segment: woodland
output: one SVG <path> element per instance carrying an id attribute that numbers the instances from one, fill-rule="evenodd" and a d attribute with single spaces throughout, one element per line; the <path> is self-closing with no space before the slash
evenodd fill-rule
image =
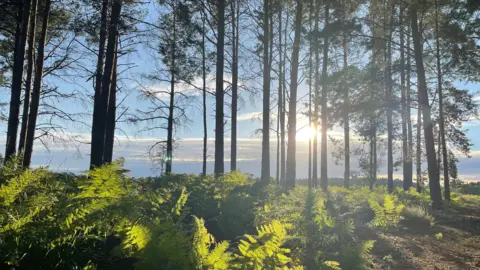
<path id="1" fill-rule="evenodd" d="M 5 150 L 0 169 L 0 269 L 467 269 L 480 269 L 480 183 L 462 181 L 458 166 L 459 160 L 471 157 L 474 147 L 467 123 L 477 120 L 479 105 L 475 87 L 480 81 L 480 2 L 475 0 L 0 0 L 0 125 L 6 128 Z M 132 177 L 127 167 L 128 157 L 114 159 L 118 137 L 129 129 L 139 134 L 153 134 L 159 139 L 148 148 L 148 156 L 161 170 L 160 176 Z M 258 101 L 262 111 L 255 135 L 261 138 L 261 168 L 257 176 L 239 171 L 239 132 L 242 128 L 239 113 L 248 102 Z M 41 147 L 48 149 L 51 144 L 88 145 L 89 165 L 82 174 L 59 172 L 31 162 Z M 182 143 L 179 130 L 188 128 L 201 114 L 202 165 L 197 174 L 183 174 L 175 169 L 176 152 Z M 308 177 L 300 180 L 298 141 L 304 129 L 308 134 Z M 343 167 L 343 177 L 334 177 L 328 167 L 332 160 Z M 88 139 L 76 135 L 81 130 L 88 130 Z M 213 174 L 206 168 L 213 161 Z M 330 135 L 340 129 L 341 137 Z M 386 176 L 378 173 L 385 166 Z"/>

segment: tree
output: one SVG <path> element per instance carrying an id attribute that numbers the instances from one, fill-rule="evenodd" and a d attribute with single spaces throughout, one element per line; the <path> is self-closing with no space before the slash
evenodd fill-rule
<path id="1" fill-rule="evenodd" d="M 237 170 L 237 124 L 238 102 L 238 61 L 239 39 L 239 8 L 240 2 L 235 0 L 231 2 L 232 24 L 232 103 L 231 108 L 232 112 L 231 117 L 231 171 Z"/>
<path id="2" fill-rule="evenodd" d="M 442 151 L 443 168 L 444 176 L 444 199 L 448 201 L 450 200 L 450 185 L 448 169 L 449 169 L 448 162 L 448 151 L 446 146 L 445 131 L 444 108 L 443 104 L 442 75 L 440 48 L 439 25 L 439 11 L 438 0 L 435 0 L 435 27 L 436 45 L 437 79 L 438 102 L 439 104 L 439 128 L 440 142 L 439 147 Z"/>
<path id="3" fill-rule="evenodd" d="M 312 183 L 314 187 L 318 186 L 318 129 L 319 112 L 318 110 L 319 106 L 318 102 L 319 98 L 320 76 L 319 71 L 320 60 L 320 56 L 319 31 L 319 19 L 320 5 L 317 0 L 315 6 L 313 6 L 313 0 L 311 10 L 315 10 L 315 19 L 313 31 L 314 31 L 314 44 L 313 49 L 315 56 L 315 61 L 312 67 L 314 70 L 314 98 L 313 127 L 314 132 L 313 139 L 313 168 Z"/>
<path id="4" fill-rule="evenodd" d="M 206 20 L 205 16 L 202 11 L 201 19 L 202 21 L 202 34 L 201 32 L 202 38 L 201 42 L 202 62 L 202 101 L 203 123 L 203 148 L 202 171 L 202 175 L 206 177 L 207 163 L 207 145 L 208 141 L 207 118 L 207 105 L 206 101 L 207 93 L 207 71 L 206 60 L 207 62 L 206 53 L 206 28 L 205 26 Z"/>
<path id="5" fill-rule="evenodd" d="M 417 80 L 419 93 L 419 108 L 421 109 L 423 117 L 423 125 L 428 168 L 429 180 L 430 194 L 432 202 L 432 207 L 439 208 L 442 206 L 442 200 L 439 173 L 437 166 L 436 156 L 434 144 L 433 130 L 433 126 L 431 118 L 431 114 L 428 96 L 423 58 L 423 51 L 421 41 L 422 38 L 418 26 L 417 10 L 418 8 L 417 4 L 413 4 L 410 8 L 411 25 L 415 59 L 417 70 Z"/>
<path id="6" fill-rule="evenodd" d="M 114 68 L 112 77 L 110 93 L 108 98 L 107 119 L 106 128 L 105 141 L 104 162 L 108 164 L 113 162 L 113 154 L 115 134 L 116 123 L 117 119 L 116 120 L 117 102 L 117 82 L 118 50 L 118 39 L 115 46 L 115 55 L 113 68 Z"/>
<path id="7" fill-rule="evenodd" d="M 386 28 L 385 26 L 386 35 L 385 62 L 386 66 L 385 75 L 386 97 L 387 135 L 387 146 L 388 150 L 387 157 L 388 169 L 387 167 L 388 179 L 388 188 L 389 192 L 393 192 L 393 118 L 392 120 L 393 114 L 393 101 L 392 103 L 393 95 L 392 68 L 392 39 L 393 27 L 394 5 L 391 6 L 391 14 L 389 14 L 388 9 L 389 8 L 388 1 L 386 1 L 385 8 L 385 19 L 384 17 Z"/>
<path id="8" fill-rule="evenodd" d="M 26 140 L 24 157 L 23 164 L 24 167 L 28 168 L 30 165 L 33 148 L 33 145 L 35 137 L 35 130 L 41 93 L 42 89 L 42 85 L 44 65 L 44 51 L 46 42 L 48 25 L 49 17 L 50 16 L 51 0 L 46 0 L 43 8 L 42 27 L 38 46 L 36 63 L 34 84 L 32 94 L 32 101 L 28 121 L 28 126 Z"/>
<path id="9" fill-rule="evenodd" d="M 303 5 L 303 0 L 297 0 L 296 2 L 295 23 L 294 21 L 295 32 L 292 55 L 292 63 L 290 87 L 290 99 L 289 103 L 288 126 L 288 143 L 287 152 L 286 175 L 286 186 L 292 188 L 295 186 L 296 174 L 296 125 L 296 107 L 297 99 L 298 77 L 299 54 L 300 50 L 300 43 L 302 27 Z"/>
<path id="10" fill-rule="evenodd" d="M 223 86 L 224 82 L 223 78 L 224 68 L 224 55 L 225 33 L 225 0 L 219 0 L 217 3 L 217 48 L 216 71 L 216 90 L 215 94 L 216 98 L 216 111 L 215 134 L 215 166 L 214 171 L 216 176 L 219 176 L 224 173 L 224 90 Z"/>
<path id="11" fill-rule="evenodd" d="M 279 38 L 279 44 L 278 48 L 279 54 L 279 83 L 278 88 L 279 102 L 278 107 L 279 105 L 280 145 L 280 183 L 284 185 L 286 178 L 286 167 L 285 144 L 285 132 L 286 124 L 285 126 L 286 102 L 285 72 L 285 64 L 286 48 L 284 48 L 284 43 L 286 47 L 287 34 L 286 34 L 288 25 L 286 25 L 284 30 L 283 26 L 283 8 L 284 7 L 280 6 L 278 15 L 279 21 L 278 19 L 279 24 L 278 28 Z M 285 43 L 282 37 L 282 35 L 285 39 Z M 285 35 L 282 34 L 285 30 Z"/>
<path id="12" fill-rule="evenodd" d="M 269 30 L 270 32 L 269 21 L 270 16 L 269 14 L 270 4 L 270 0 L 264 0 L 263 5 L 263 23 L 262 21 L 263 29 L 263 97 L 263 103 L 262 124 L 262 153 L 261 176 L 261 181 L 268 182 L 270 178 L 270 109 L 270 73 L 269 50 L 269 41 L 270 37 Z"/>
<path id="13" fill-rule="evenodd" d="M 327 148 L 327 144 L 328 114 L 327 91 L 328 83 L 327 85 L 328 69 L 327 71 L 328 65 L 329 35 L 328 31 L 329 23 L 329 19 L 330 7 L 327 1 L 325 8 L 325 28 L 324 32 L 323 55 L 322 80 L 321 105 L 321 127 L 322 131 L 321 138 L 321 179 L 320 184 L 322 189 L 326 190 L 328 186 L 328 177 Z"/>
<path id="14" fill-rule="evenodd" d="M 28 119 L 32 81 L 33 74 L 34 60 L 35 45 L 36 23 L 36 19 L 38 2 L 37 0 L 33 0 L 32 4 L 32 8 L 30 16 L 30 23 L 28 37 L 27 65 L 27 74 L 25 84 L 25 92 L 24 96 L 23 109 L 21 129 L 19 138 L 19 148 L 18 146 L 19 154 L 23 152 L 26 140 L 26 136 Z"/>
<path id="15" fill-rule="evenodd" d="M 90 166 L 91 168 L 98 167 L 104 164 L 105 139 L 106 129 L 106 121 L 108 106 L 108 100 L 111 87 L 112 76 L 113 76 L 115 53 L 115 46 L 118 35 L 118 25 L 122 4 L 122 0 L 114 0 L 111 13 L 110 26 L 109 25 L 107 44 L 105 56 L 105 64 L 101 82 L 101 92 L 98 96 L 96 88 L 96 96 L 99 100 L 95 109 L 94 106 L 94 111 L 92 129 L 91 149 Z M 104 20 L 104 5 L 102 8 L 102 24 Z M 102 49 L 100 43 L 99 54 L 99 62 L 100 60 L 100 56 Z M 99 72 L 100 63 L 97 66 L 97 72 Z"/>
<path id="16" fill-rule="evenodd" d="M 6 162 L 15 154 L 16 150 L 17 134 L 19 122 L 20 102 L 23 79 L 25 52 L 26 42 L 31 9 L 31 0 L 24 0 L 19 6 L 17 15 L 15 36 L 14 59 L 12 74 L 11 93 L 9 115 L 8 119 L 7 134 L 6 147 L 4 160 Z"/>

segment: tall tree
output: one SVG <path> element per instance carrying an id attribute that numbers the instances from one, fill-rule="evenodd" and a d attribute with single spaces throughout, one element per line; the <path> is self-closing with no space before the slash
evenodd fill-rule
<path id="1" fill-rule="evenodd" d="M 312 177 L 313 186 L 318 186 L 318 138 L 319 106 L 318 102 L 319 100 L 320 75 L 319 71 L 320 61 L 319 21 L 320 14 L 320 5 L 319 1 L 315 1 L 315 7 L 312 6 L 312 13 L 315 9 L 315 19 L 313 31 L 314 33 L 314 52 L 315 56 L 313 69 L 314 67 L 314 98 L 313 127 L 314 132 L 313 137 L 313 179 Z"/>
<path id="2" fill-rule="evenodd" d="M 294 22 L 295 32 L 292 55 L 292 66 L 291 71 L 290 92 L 289 109 L 288 120 L 288 143 L 287 152 L 286 175 L 286 185 L 291 188 L 295 186 L 296 172 L 296 108 L 297 98 L 298 76 L 300 44 L 302 29 L 303 4 L 303 0 L 297 0 L 296 5 L 295 20 Z"/>
<path id="3" fill-rule="evenodd" d="M 202 24 L 202 38 L 201 42 L 202 60 L 202 95 L 203 129 L 204 134 L 203 140 L 203 144 L 202 175 L 206 177 L 207 171 L 207 147 L 208 141 L 207 118 L 207 105 L 206 101 L 207 93 L 207 68 L 206 63 L 207 59 L 206 54 L 206 19 L 203 11 L 201 16 Z"/>
<path id="4" fill-rule="evenodd" d="M 239 37 L 239 6 L 240 2 L 233 0 L 231 3 L 232 25 L 232 98 L 231 111 L 232 109 L 231 118 L 231 171 L 237 170 L 237 124 L 238 102 L 238 68 L 239 70 L 238 61 Z"/>
<path id="5" fill-rule="evenodd" d="M 285 35 L 283 35 L 284 30 L 283 25 L 283 8 L 284 7 L 280 6 L 278 15 L 279 19 L 279 70 L 279 109 L 280 138 L 280 183 L 284 185 L 286 178 L 286 170 L 285 135 L 285 128 L 286 98 L 285 75 L 285 63 L 286 48 L 284 48 L 284 44 L 286 44 L 286 40 L 287 24 L 285 27 Z M 282 37 L 282 35 L 285 39 L 285 43 Z"/>
<path id="6" fill-rule="evenodd" d="M 407 52 L 406 75 L 406 90 L 405 88 L 406 96 L 406 110 L 405 115 L 407 126 L 408 149 L 407 154 L 407 160 L 406 165 L 408 169 L 407 172 L 407 179 L 404 178 L 404 184 L 409 188 L 413 185 L 413 132 L 411 112 L 412 103 L 411 100 L 411 65 L 410 40 L 411 40 L 409 35 L 407 35 L 407 45 L 406 49 L 408 53 Z M 409 29 L 408 25 L 406 29 Z M 417 189 L 419 188 L 417 184 Z"/>
<path id="7" fill-rule="evenodd" d="M 27 73 L 25 83 L 25 92 L 24 96 L 23 109 L 21 129 L 19 138 L 19 148 L 18 146 L 19 154 L 23 152 L 26 140 L 26 133 L 28 126 L 28 118 L 30 103 L 30 99 L 32 83 L 34 63 L 35 44 L 36 24 L 37 8 L 38 4 L 38 0 L 33 0 L 31 9 L 29 30 L 28 37 L 27 65 Z"/>
<path id="8" fill-rule="evenodd" d="M 432 202 L 432 207 L 439 208 L 442 206 L 442 198 L 441 193 L 439 173 L 437 165 L 433 133 L 433 125 L 431 119 L 431 114 L 430 105 L 428 99 L 428 93 L 423 59 L 422 38 L 418 26 L 418 18 L 417 13 L 418 7 L 415 2 L 410 8 L 412 36 L 414 45 L 414 51 L 417 74 L 417 80 L 419 92 L 419 104 L 423 117 L 423 125 L 428 169 L 429 179 L 430 195 Z"/>
<path id="9" fill-rule="evenodd" d="M 30 167 L 33 148 L 35 137 L 35 131 L 39 108 L 40 98 L 42 89 L 42 85 L 44 69 L 44 53 L 45 47 L 47 40 L 47 33 L 50 13 L 51 5 L 51 0 L 46 0 L 42 9 L 42 26 L 38 44 L 35 72 L 35 74 L 30 111 L 28 121 L 28 126 L 25 147 L 23 166 L 27 168 Z"/>
<path id="10" fill-rule="evenodd" d="M 410 108 L 407 102 L 409 95 L 410 88 L 410 84 L 408 81 L 408 88 L 406 85 L 406 81 L 405 75 L 406 71 L 405 56 L 405 49 L 409 50 L 405 46 L 405 34 L 404 19 L 405 7 L 401 2 L 400 6 L 399 21 L 400 47 L 400 65 L 401 109 L 402 140 L 403 170 L 403 186 L 404 190 L 408 190 L 412 186 L 412 182 L 411 161 L 411 152 L 409 146 L 409 129 L 408 125 L 409 119 L 409 112 Z M 408 80 L 410 79 L 409 74 L 408 75 Z"/>
<path id="11" fill-rule="evenodd" d="M 26 43 L 31 9 L 31 4 L 32 0 L 24 0 L 19 6 L 18 10 L 15 34 L 15 45 L 14 49 L 11 91 L 9 114 L 7 128 L 7 135 L 5 155 L 4 160 L 7 161 L 15 154 L 16 150 L 17 134 L 19 122 L 20 103 L 23 78 L 25 54 Z"/>
<path id="12" fill-rule="evenodd" d="M 225 0 L 219 0 L 217 3 L 217 49 L 216 72 L 216 113 L 215 136 L 215 166 L 214 170 L 216 177 L 224 173 L 224 90 L 223 86 L 224 82 L 223 78 L 224 68 L 224 55 L 225 33 Z"/>
<path id="13" fill-rule="evenodd" d="M 350 105 L 349 88 L 344 85 L 343 93 L 343 97 L 344 105 L 343 103 L 344 133 L 344 143 L 345 147 L 344 160 L 345 163 L 344 168 L 344 187 L 349 189 L 350 183 L 350 119 L 349 115 L 350 109 Z M 343 42 L 343 68 L 346 70 L 348 67 L 348 41 L 346 33 L 344 33 Z"/>
<path id="14" fill-rule="evenodd" d="M 329 27 L 330 7 L 327 1 L 325 8 L 325 23 L 324 32 L 323 55 L 322 78 L 321 107 L 321 127 L 322 131 L 321 138 L 321 184 L 322 189 L 326 190 L 328 186 L 328 180 L 327 145 L 328 114 L 327 101 L 328 84 L 327 80 L 328 74 L 328 61 L 329 39 Z"/>
<path id="15" fill-rule="evenodd" d="M 118 37 L 115 47 L 115 51 L 112 80 L 111 83 L 111 87 L 108 100 L 107 118 L 106 129 L 105 143 L 104 160 L 105 163 L 111 163 L 113 160 L 113 154 L 115 134 L 116 123 L 117 97 L 117 82 L 118 50 Z"/>
<path id="16" fill-rule="evenodd" d="M 269 15 L 270 4 L 270 0 L 264 0 L 263 5 L 263 39 L 262 43 L 263 47 L 263 109 L 262 118 L 263 116 L 262 124 L 262 147 L 261 180 L 265 182 L 268 182 L 270 178 L 270 73 L 269 50 L 270 28 L 269 23 L 270 13 Z"/>
<path id="17" fill-rule="evenodd" d="M 102 108 L 102 80 L 104 73 L 105 49 L 107 37 L 107 27 L 109 0 L 103 0 L 101 13 L 100 24 L 99 42 L 97 64 L 95 76 L 94 105 L 92 121 L 91 156 L 90 166 L 100 166 L 103 162 L 103 152 L 97 151 L 97 144 L 103 144 L 104 139 L 98 138 L 100 130 L 101 123 L 103 120 L 101 119 L 102 113 L 106 108 Z"/>
<path id="18" fill-rule="evenodd" d="M 438 0 L 435 0 L 435 27 L 436 49 L 436 55 L 437 77 L 437 86 L 439 109 L 439 130 L 440 142 L 438 147 L 442 150 L 443 169 L 444 177 L 444 196 L 445 200 L 450 201 L 450 188 L 448 157 L 448 151 L 446 146 L 445 129 L 445 122 L 443 101 L 442 76 L 441 56 L 440 47 L 439 21 L 439 9 Z"/>
<path id="19" fill-rule="evenodd" d="M 387 1 L 385 1 L 385 28 L 386 34 L 385 63 L 386 67 L 385 72 L 386 99 L 387 129 L 387 160 L 388 166 L 387 170 L 388 178 L 388 188 L 389 192 L 393 192 L 393 106 L 393 101 L 392 103 L 393 95 L 392 68 L 392 45 L 391 43 L 393 30 L 393 26 L 394 6 Z M 391 6 L 391 13 L 389 10 Z"/>

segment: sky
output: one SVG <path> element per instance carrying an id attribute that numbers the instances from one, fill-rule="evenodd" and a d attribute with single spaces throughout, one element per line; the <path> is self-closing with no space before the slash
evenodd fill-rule
<path id="1" fill-rule="evenodd" d="M 75 138 L 75 141 L 48 140 L 43 143 L 35 141 L 32 163 L 33 167 L 47 166 L 53 171 L 80 173 L 85 171 L 89 165 L 91 113 L 93 106 L 74 100 L 62 100 L 54 104 L 60 109 L 85 115 L 81 119 L 81 123 L 64 123 L 64 129 L 58 135 L 64 138 Z M 160 173 L 158 166 L 152 162 L 148 152 L 152 145 L 166 137 L 165 131 L 159 130 L 147 132 L 138 132 L 146 126 L 137 126 L 124 122 L 118 125 L 113 158 L 125 158 L 125 168 L 130 170 L 130 175 L 137 177 L 154 176 Z M 261 136 L 256 132 L 261 126 L 262 103 L 260 94 L 255 95 L 243 92 L 241 96 L 240 108 L 238 118 L 238 167 L 241 171 L 259 176 L 261 160 Z M 173 173 L 200 173 L 202 168 L 203 124 L 199 93 L 184 90 L 192 95 L 188 108 L 189 121 L 177 129 L 175 136 L 177 140 L 174 152 Z M 142 81 L 142 74 L 155 72 L 158 63 L 143 45 L 138 45 L 135 52 L 121 58 L 119 62 L 123 67 L 122 96 L 129 95 L 121 105 L 131 113 L 139 109 L 145 109 L 149 104 L 139 96 L 139 84 L 151 88 L 167 87 L 162 83 Z M 473 120 L 464 124 L 468 131 L 468 137 L 472 140 L 473 150 L 470 159 L 460 156 L 459 171 L 461 180 L 480 180 L 480 120 Z M 308 174 L 308 139 L 313 133 L 307 126 L 308 122 L 304 115 L 299 115 L 297 121 L 297 178 L 306 178 Z M 47 83 L 57 85 L 62 92 L 79 91 L 85 96 L 93 95 L 92 83 L 83 76 L 74 76 L 78 69 L 63 75 L 47 78 Z M 209 173 L 213 173 L 214 138 L 214 99 L 212 95 L 208 100 L 208 158 L 207 169 Z M 334 150 L 333 144 L 329 141 L 328 146 L 329 151 L 328 170 L 329 177 L 343 177 L 343 161 L 336 162 L 331 154 Z M 275 177 L 277 137 L 272 132 L 271 143 L 271 174 Z M 230 166 L 230 130 L 227 124 L 225 138 L 225 168 L 228 172 Z M 386 174 L 385 149 L 380 149 L 379 175 Z M 0 149 L 5 149 L 6 122 L 0 122 Z M 91 55 L 87 55 L 80 60 L 83 66 L 94 68 L 95 58 Z M 458 87 L 467 89 L 476 93 L 480 88 L 480 84 L 466 83 L 458 83 Z M 327 133 L 331 138 L 343 139 L 342 128 L 335 127 Z M 353 175 L 361 175 L 362 171 L 358 167 L 358 157 L 353 156 L 351 162 Z M 0 89 L 1 97 L 0 102 L 9 102 L 9 89 Z M 306 85 L 301 83 L 298 97 L 304 96 L 308 90 Z M 401 159 L 400 142 L 395 142 L 396 150 L 395 159 Z M 248 57 L 240 55 L 242 64 L 256 62 Z M 352 137 L 352 148 L 361 147 L 358 138 Z M 401 167 L 395 170 L 395 177 L 401 178 Z M 214 84 L 213 78 L 210 77 L 209 87 L 213 88 Z M 147 20 L 154 21 L 151 14 L 147 15 Z M 127 63 L 133 63 L 136 65 L 127 69 Z M 257 78 L 253 83 L 259 87 Z M 229 106 L 225 106 L 228 117 Z M 39 122 L 46 122 L 49 120 L 44 118 Z M 186 87 L 178 86 L 180 90 Z M 231 99 L 227 94 L 226 99 Z"/>

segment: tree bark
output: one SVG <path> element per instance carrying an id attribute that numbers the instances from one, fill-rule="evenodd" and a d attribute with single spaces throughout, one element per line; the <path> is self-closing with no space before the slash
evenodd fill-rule
<path id="1" fill-rule="evenodd" d="M 345 162 L 344 171 L 344 187 L 349 189 L 350 183 L 350 137 L 349 114 L 350 106 L 349 93 L 349 89 L 346 87 L 344 87 L 344 112 L 343 110 L 344 116 L 344 143 L 345 147 L 344 152 L 345 150 L 344 157 Z M 343 42 L 343 60 L 344 70 L 347 70 L 348 66 L 348 42 L 345 34 Z"/>
<path id="2" fill-rule="evenodd" d="M 29 112 L 32 81 L 34 65 L 35 44 L 36 22 L 36 16 L 37 12 L 38 0 L 33 0 L 31 8 L 29 32 L 28 35 L 28 40 L 27 63 L 27 75 L 25 83 L 25 90 L 23 106 L 22 122 L 21 127 L 18 151 L 21 154 L 24 150 L 26 139 L 26 134 L 28 126 L 28 116 Z"/>
<path id="3" fill-rule="evenodd" d="M 206 33 L 205 20 L 204 15 L 202 15 L 202 70 L 202 94 L 203 116 L 203 130 L 204 134 L 203 143 L 203 154 L 202 175 L 206 177 L 207 171 L 207 147 L 208 139 L 207 118 L 207 111 L 206 98 L 207 94 L 206 85 L 206 78 L 207 74 L 206 69 L 206 51 L 205 44 L 206 46 L 205 37 Z"/>
<path id="4" fill-rule="evenodd" d="M 407 86 L 406 87 L 406 113 L 408 145 L 408 156 L 406 164 L 407 170 L 407 177 L 403 182 L 407 181 L 406 186 L 411 187 L 413 186 L 413 130 L 411 116 L 411 68 L 410 45 L 410 35 L 407 35 L 407 52 L 406 82 Z"/>
<path id="5" fill-rule="evenodd" d="M 403 170 L 403 189 L 408 191 L 411 186 L 411 181 L 409 173 L 408 160 L 411 159 L 408 144 L 407 111 L 406 89 L 405 82 L 405 46 L 404 23 L 404 7 L 401 3 L 399 20 L 400 30 L 400 63 L 401 97 L 401 102 L 402 136 Z"/>
<path id="6" fill-rule="evenodd" d="M 423 118 L 423 125 L 428 167 L 430 194 L 432 201 L 432 208 L 440 208 L 442 205 L 442 200 L 440 184 L 439 173 L 436 162 L 436 156 L 434 143 L 433 130 L 430 112 L 430 108 L 428 98 L 428 93 L 424 68 L 422 47 L 421 40 L 422 39 L 418 29 L 417 14 L 417 6 L 415 5 L 410 7 L 411 9 L 412 34 L 414 45 L 414 49 L 419 89 L 419 103 L 421 107 Z"/>
<path id="7" fill-rule="evenodd" d="M 299 53 L 300 49 L 300 43 L 302 28 L 303 0 L 296 0 L 297 4 L 295 18 L 295 34 L 292 55 L 292 64 L 290 88 L 289 113 L 288 116 L 288 144 L 287 148 L 286 183 L 287 187 L 292 188 L 295 186 L 296 172 L 296 107 L 297 98 L 298 78 Z"/>
<path id="8" fill-rule="evenodd" d="M 284 62 L 286 57 L 286 49 L 283 48 L 282 33 L 283 29 L 282 24 L 283 20 L 282 11 L 282 7 L 279 10 L 279 70 L 280 74 L 279 79 L 279 95 L 281 96 L 281 100 L 279 102 L 281 107 L 280 114 L 280 148 L 280 161 L 281 165 L 280 172 L 280 183 L 285 185 L 286 177 L 286 169 L 285 134 L 285 123 L 286 101 L 285 73 L 285 66 Z M 285 37 L 285 45 L 286 43 L 286 36 L 287 27 L 286 25 L 284 39 Z"/>
<path id="9" fill-rule="evenodd" d="M 439 99 L 439 122 L 440 144 L 442 151 L 443 168 L 444 180 L 444 196 L 445 200 L 450 201 L 450 188 L 448 158 L 448 151 L 446 147 L 445 128 L 445 121 L 443 103 L 442 75 L 441 62 L 440 48 L 439 25 L 439 13 L 438 0 L 435 0 L 435 21 L 436 43 L 436 50 L 437 72 L 437 83 Z"/>
<path id="10" fill-rule="evenodd" d="M 393 107 L 392 109 L 393 104 L 392 100 L 393 94 L 392 69 L 392 47 L 391 42 L 393 29 L 393 21 L 394 9 L 392 5 L 392 13 L 390 14 L 391 18 L 389 18 L 388 28 L 384 29 L 388 32 L 386 43 L 387 48 L 386 49 L 386 88 L 387 108 L 386 112 L 387 116 L 387 160 L 388 166 L 387 170 L 388 186 L 388 190 L 390 193 L 393 192 L 393 134 Z M 386 9 L 384 14 L 388 14 L 387 9 Z"/>
<path id="11" fill-rule="evenodd" d="M 115 134 L 116 122 L 116 112 L 117 106 L 116 102 L 117 84 L 117 77 L 118 55 L 118 37 L 115 47 L 115 55 L 113 68 L 113 72 L 111 86 L 109 96 L 107 115 L 106 133 L 105 140 L 105 145 L 104 162 L 108 164 L 113 161 L 113 154 Z"/>
<path id="12" fill-rule="evenodd" d="M 224 174 L 224 90 L 223 86 L 224 82 L 223 80 L 224 66 L 224 53 L 225 31 L 225 0 L 219 0 L 217 6 L 218 11 L 217 30 L 217 50 L 216 73 L 216 115 L 215 138 L 215 175 L 218 176 Z"/>
<path id="13" fill-rule="evenodd" d="M 7 135 L 4 162 L 7 162 L 16 153 L 16 145 L 19 120 L 19 116 L 20 108 L 24 66 L 26 41 L 30 16 L 31 4 L 31 0 L 25 0 L 20 5 L 18 13 L 15 37 L 15 47 L 13 59 L 14 59 L 12 74 L 11 92 L 8 123 L 7 126 Z"/>
<path id="14" fill-rule="evenodd" d="M 324 35 L 325 35 L 323 47 L 323 56 L 322 79 L 321 107 L 321 130 L 322 128 L 321 140 L 321 186 L 323 190 L 326 190 L 328 186 L 328 174 L 327 151 L 327 127 L 328 129 L 327 116 L 328 111 L 327 104 L 327 80 L 328 72 L 327 74 L 328 62 L 329 36 L 329 35 L 326 31 Z M 327 3 L 325 9 L 325 29 L 328 29 L 329 21 L 329 3 Z"/>
<path id="15" fill-rule="evenodd" d="M 238 102 L 238 42 L 239 42 L 237 29 L 238 31 L 237 16 L 240 14 L 236 14 L 237 8 L 236 10 L 235 0 L 233 0 L 231 4 L 232 18 L 232 76 L 232 103 L 231 108 L 232 112 L 231 119 L 231 171 L 237 170 L 237 124 Z"/>
<path id="16" fill-rule="evenodd" d="M 101 153 L 97 148 L 99 144 L 103 144 L 104 138 L 99 138 L 99 130 L 102 121 L 105 121 L 101 117 L 102 113 L 105 109 L 102 104 L 102 80 L 104 73 L 105 48 L 107 37 L 107 20 L 108 8 L 109 0 L 103 0 L 102 5 L 99 42 L 99 46 L 95 79 L 94 107 L 92 120 L 91 151 L 90 168 L 93 168 L 95 166 L 100 166 L 103 162 L 103 148 Z"/>
<path id="17" fill-rule="evenodd" d="M 35 136 L 36 123 L 38 115 L 41 92 L 42 88 L 42 84 L 44 63 L 44 50 L 46 45 L 49 16 L 50 16 L 51 0 L 46 0 L 43 9 L 43 20 L 41 32 L 38 44 L 34 82 L 31 100 L 30 114 L 29 114 L 27 134 L 25 148 L 23 165 L 26 169 L 30 166 Z"/>
<path id="18" fill-rule="evenodd" d="M 263 29 L 264 33 L 263 38 L 263 110 L 262 141 L 262 150 L 261 173 L 261 180 L 264 182 L 268 182 L 270 178 L 270 143 L 269 139 L 270 133 L 270 74 L 269 51 L 269 40 L 270 36 L 269 31 L 269 8 L 270 10 L 269 0 L 264 0 L 264 8 Z"/>
<path id="19" fill-rule="evenodd" d="M 172 47 L 171 48 L 171 71 L 170 89 L 169 110 L 167 124 L 167 149 L 165 173 L 170 174 L 172 173 L 173 153 L 173 139 L 174 117 L 175 95 L 175 78 L 177 68 L 176 65 L 176 49 L 177 35 L 176 31 L 177 27 L 176 22 L 176 10 L 174 10 L 173 21 L 173 36 L 171 42 Z"/>
<path id="20" fill-rule="evenodd" d="M 313 131 L 314 129 L 313 140 L 313 178 L 312 180 L 314 188 L 318 186 L 318 136 L 319 108 L 319 104 L 318 104 L 320 93 L 319 89 L 320 85 L 320 71 L 319 73 L 320 65 L 320 56 L 319 39 L 318 37 L 319 33 L 319 29 L 320 5 L 317 0 L 316 6 L 314 8 L 312 4 L 312 10 L 315 9 L 314 37 L 315 37 L 314 41 L 315 65 L 314 63 L 315 72 L 314 95 L 314 124 Z"/>

